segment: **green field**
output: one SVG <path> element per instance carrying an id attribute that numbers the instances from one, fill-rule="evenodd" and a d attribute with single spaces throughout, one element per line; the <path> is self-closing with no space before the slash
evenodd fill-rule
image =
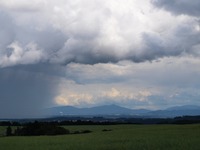
<path id="1" fill-rule="evenodd" d="M 4 137 L 0 136 L 0 150 L 200 150 L 200 125 L 121 125 L 97 126 L 67 126 L 66 128 L 71 131 L 82 130 L 90 130 L 94 132 L 86 134 L 74 134 L 58 136 L 46 136 L 24 137 Z M 0 127 L 0 134 L 2 135 L 5 131 L 5 127 Z M 102 129 L 112 129 L 112 131 L 103 132 Z"/>

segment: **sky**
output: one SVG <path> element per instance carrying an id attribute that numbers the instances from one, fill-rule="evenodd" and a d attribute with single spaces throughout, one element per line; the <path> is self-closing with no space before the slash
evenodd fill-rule
<path id="1" fill-rule="evenodd" d="M 200 10 L 200 0 L 128 0 L 124 1 L 120 0 L 34 0 L 30 1 L 26 0 L 0 0 L 0 118 L 12 118 L 35 117 L 41 116 L 43 108 L 68 105 L 80 107 L 89 107 L 101 105 L 117 104 L 124 107 L 136 109 L 142 108 L 149 109 L 163 109 L 174 106 L 187 105 L 200 105 Z"/>

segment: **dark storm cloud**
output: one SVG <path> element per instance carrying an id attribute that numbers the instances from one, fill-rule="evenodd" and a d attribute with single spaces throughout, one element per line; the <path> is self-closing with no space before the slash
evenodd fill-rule
<path id="1" fill-rule="evenodd" d="M 154 26 L 162 29 L 164 25 L 159 23 L 156 25 L 154 22 L 157 16 L 155 14 L 151 14 L 140 12 L 142 7 L 139 10 L 136 5 L 136 10 L 133 14 L 133 8 L 118 10 L 102 4 L 103 9 L 97 8 L 96 2 L 92 3 L 92 7 L 85 8 L 84 3 L 78 3 L 77 8 L 73 6 L 65 8 L 64 5 L 58 7 L 51 4 L 47 5 L 43 1 L 36 1 L 42 4 L 41 6 L 35 4 L 33 9 L 29 2 L 26 3 L 22 1 L 15 6 L 8 2 L 4 2 L 0 3 L 1 10 L 0 21 L 2 22 L 0 32 L 0 46 L 1 50 L 0 55 L 0 66 L 2 67 L 13 66 L 23 64 L 34 64 L 41 63 L 62 64 L 66 65 L 72 62 L 86 64 L 93 64 L 113 62 L 114 63 L 124 60 L 130 60 L 134 62 L 138 62 L 151 61 L 159 58 L 173 56 L 178 56 L 184 53 L 194 54 L 193 48 L 198 45 L 200 38 L 199 32 L 193 28 L 199 25 L 198 21 L 190 20 L 182 21 L 180 20 L 174 23 L 173 28 L 167 28 L 157 31 Z M 153 4 L 159 7 L 172 6 L 171 3 L 174 3 L 184 10 L 183 4 L 187 3 L 186 1 L 179 2 L 173 1 L 153 1 Z M 144 25 L 143 21 L 152 24 L 150 30 Z M 125 18 L 130 18 L 121 21 L 121 12 Z M 153 9 L 151 5 L 148 5 L 148 12 Z M 192 1 L 188 7 L 194 3 L 199 3 L 196 1 Z M 90 9 L 96 12 L 92 14 L 90 13 Z M 196 7 L 190 11 L 197 10 Z M 67 2 L 71 4 L 71 0 Z M 150 21 L 148 17 L 152 17 Z M 31 11 L 28 11 L 29 6 Z M 28 7 L 27 10 L 23 8 Z M 43 7 L 46 9 L 41 9 Z"/>
<path id="2" fill-rule="evenodd" d="M 0 0 L 0 118 L 11 117 L 18 117 L 35 116 L 39 113 L 39 109 L 50 105 L 81 104 L 87 101 L 86 104 L 99 104 L 102 102 L 107 103 L 125 100 L 123 103 L 129 103 L 126 99 L 131 101 L 144 100 L 141 104 L 148 104 L 148 98 L 150 94 L 155 95 L 162 91 L 162 86 L 169 90 L 172 87 L 191 87 L 191 91 L 199 89 L 199 81 L 200 33 L 200 28 L 198 18 L 199 14 L 199 1 L 195 0 L 191 1 L 181 0 L 153 0 L 152 3 L 148 0 L 126 0 L 126 2 L 113 0 L 48 0 L 36 0 L 32 1 L 22 0 Z M 169 94 L 168 90 L 164 90 L 158 99 Z M 155 91 L 149 91 L 148 86 L 157 86 Z M 172 65 L 167 65 L 166 59 L 170 61 Z M 184 62 L 189 62 L 189 65 L 185 65 Z M 107 97 L 108 101 L 104 101 Z"/>
<path id="3" fill-rule="evenodd" d="M 0 10 L 0 23 L 1 21 L 0 26 L 0 49 L 1 49 L 0 53 L 1 55 L 2 51 L 5 51 L 7 45 L 8 45 L 14 40 L 15 34 L 13 28 L 13 23 L 11 19 L 7 14 Z"/>
<path id="4" fill-rule="evenodd" d="M 194 29 L 194 26 L 192 26 L 188 23 L 187 23 L 177 26 L 173 31 L 173 35 L 171 35 L 169 39 L 169 37 L 162 36 L 161 34 L 152 34 L 144 33 L 143 36 L 144 42 L 146 45 L 146 49 L 144 49 L 144 53 L 142 53 L 141 58 L 143 58 L 143 60 L 155 60 L 159 58 L 165 57 L 176 56 L 181 56 L 182 54 L 193 55 L 198 56 L 197 52 L 199 51 L 195 49 L 195 46 L 198 46 L 200 42 L 200 36 L 199 32 Z"/>
<path id="5" fill-rule="evenodd" d="M 160 8 L 160 7 L 165 9 L 173 13 L 178 14 L 183 14 L 199 17 L 200 15 L 200 1 L 198 0 L 190 0 L 192 1 L 186 0 L 152 0 L 152 3 L 156 6 Z"/>
<path id="6" fill-rule="evenodd" d="M 37 69 L 29 71 L 29 70 L 24 68 L 25 67 L 11 67 L 9 68 L 1 69 L 0 72 L 0 118 L 13 118 L 18 117 L 22 118 L 27 117 L 40 117 L 43 115 L 41 110 L 53 104 L 53 98 L 55 94 L 55 89 L 58 82 L 56 78 L 52 75 L 48 75 L 43 73 L 44 71 L 40 72 L 39 67 L 35 67 L 39 69 Z M 43 67 L 41 66 L 40 68 L 44 68 L 44 65 Z M 34 68 L 33 65 L 32 68 Z"/>
<path id="7" fill-rule="evenodd" d="M 66 35 L 60 31 L 55 29 L 50 26 L 48 26 L 44 29 L 37 29 L 34 25 L 30 24 L 29 26 L 22 26 L 18 25 L 14 19 L 7 13 L 3 11 L 0 11 L 0 23 L 1 21 L 0 28 L 0 50 L 1 48 L 0 55 L 0 66 L 3 67 L 10 66 L 14 66 L 20 64 L 34 64 L 40 62 L 48 62 L 50 58 L 57 54 L 55 53 L 60 50 L 64 45 L 67 39 Z"/>
<path id="8" fill-rule="evenodd" d="M 52 54 L 56 52 L 61 49 L 64 45 L 65 41 L 66 43 L 67 38 L 65 34 L 50 27 L 48 27 L 42 30 L 41 31 L 33 28 L 20 27 L 16 27 L 16 36 L 15 41 L 17 41 L 23 44 L 24 45 L 28 44 L 29 42 L 33 42 L 37 44 L 37 46 L 41 48 L 48 57 L 51 57 Z M 49 54 L 50 56 L 48 56 Z"/>

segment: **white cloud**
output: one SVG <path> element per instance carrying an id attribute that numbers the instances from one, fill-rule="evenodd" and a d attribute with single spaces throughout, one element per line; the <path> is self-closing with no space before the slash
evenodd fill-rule
<path id="1" fill-rule="evenodd" d="M 119 90 L 115 88 L 111 88 L 111 90 L 102 92 L 102 97 L 105 99 L 110 99 L 116 101 L 143 101 L 148 100 L 148 97 L 152 95 L 150 91 L 146 90 L 137 89 L 136 91 L 128 91 L 127 89 L 123 90 L 124 89 L 120 90 Z"/>
<path id="2" fill-rule="evenodd" d="M 89 65 L 77 64 L 73 63 L 68 65 L 66 68 L 66 74 L 67 78 L 76 82 L 69 82 L 63 81 L 61 82 L 57 92 L 57 97 L 60 98 L 60 95 L 65 100 L 66 104 L 68 104 L 80 106 L 95 105 L 107 103 L 114 103 L 135 108 L 136 106 L 154 108 L 165 107 L 171 106 L 171 104 L 175 104 L 179 105 L 184 104 L 190 104 L 191 102 L 200 103 L 196 100 L 198 95 L 195 91 L 200 88 L 199 75 L 200 77 L 200 68 L 199 70 L 200 61 L 198 58 L 191 56 L 184 55 L 178 58 L 174 57 L 166 58 L 151 62 L 135 63 L 128 61 L 122 61 L 116 64 L 101 64 Z M 191 99 L 189 99 L 184 93 L 191 95 Z M 61 104 L 56 97 L 55 101 L 57 104 Z"/>
<path id="3" fill-rule="evenodd" d="M 92 96 L 88 94 L 84 94 L 69 92 L 65 93 L 68 95 L 61 95 L 56 97 L 55 99 L 55 103 L 59 105 L 74 105 L 72 106 L 76 105 L 80 106 L 82 104 L 91 104 L 89 105 L 93 104 L 93 100 L 92 102 L 93 97 Z"/>
<path id="4" fill-rule="evenodd" d="M 1 56 L 0 59 L 0 66 L 3 67 L 11 66 L 17 64 L 32 64 L 40 62 L 44 57 L 43 52 L 41 49 L 39 49 L 35 43 L 30 43 L 24 47 L 20 47 L 22 46 L 17 42 L 14 42 L 8 46 L 6 51 L 2 58 Z"/>
<path id="5" fill-rule="evenodd" d="M 193 47 L 198 47 L 199 41 L 199 32 L 197 29 L 199 22 L 192 17 L 182 15 L 174 16 L 164 10 L 158 9 L 153 6 L 150 1 L 142 0 L 139 2 L 136 0 L 127 0 L 125 3 L 120 0 L 94 0 L 85 0 L 84 2 L 81 0 L 69 0 L 65 1 L 61 0 L 56 1 L 50 0 L 51 1 L 38 0 L 31 2 L 20 0 L 13 1 L 11 0 L 3 0 L 0 4 L 3 13 L 7 14 L 11 21 L 4 24 L 9 24 L 11 23 L 13 32 L 11 34 L 6 28 L 0 32 L 5 35 L 12 38 L 8 41 L 0 38 L 2 45 L 1 47 L 5 49 L 9 45 L 15 41 L 26 44 L 34 42 L 43 50 L 48 58 L 46 61 L 53 63 L 67 64 L 71 62 L 75 62 L 89 64 L 113 62 L 117 62 L 123 60 L 131 60 L 135 62 L 151 61 L 160 58 L 167 56 L 178 56 L 185 52 L 190 54 L 194 54 Z M 21 10 L 28 10 L 28 9 L 36 11 L 18 11 Z M 1 17 L 0 20 L 4 21 L 5 17 Z"/>
<path id="6" fill-rule="evenodd" d="M 97 84 L 81 85 L 66 81 L 62 81 L 59 86 L 57 95 L 54 99 L 55 104 L 60 105 L 73 105 L 82 107 L 87 106 L 92 106 L 101 105 L 107 103 L 113 104 L 113 103 L 117 104 L 126 105 L 126 103 L 134 103 L 136 102 L 141 103 L 139 102 L 144 103 L 148 101 L 148 97 L 152 95 L 151 91 L 154 91 L 150 89 L 135 88 L 133 87 L 120 86 L 120 84 L 115 84 L 111 85 L 105 84 Z M 134 107 L 133 104 L 128 107 Z"/>

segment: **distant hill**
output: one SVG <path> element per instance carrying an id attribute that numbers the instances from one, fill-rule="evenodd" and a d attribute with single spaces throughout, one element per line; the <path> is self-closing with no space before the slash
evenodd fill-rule
<path id="1" fill-rule="evenodd" d="M 179 106 L 171 107 L 165 110 L 199 110 L 200 108 L 200 106 L 194 105 L 182 105 L 184 106 Z"/>
<path id="2" fill-rule="evenodd" d="M 144 114 L 148 112 L 149 112 L 149 110 L 143 109 L 130 109 L 126 108 L 116 105 L 102 105 L 104 106 L 100 106 L 88 108 L 79 108 L 71 106 L 64 106 L 49 108 L 46 111 L 48 115 L 55 116 L 61 116 L 65 115 L 70 116 L 94 116 L 111 115 L 139 115 Z"/>
<path id="3" fill-rule="evenodd" d="M 116 105 L 102 105 L 104 106 L 100 106 L 88 108 L 79 108 L 72 106 L 61 106 L 49 108 L 45 110 L 45 114 L 49 116 L 110 116 L 122 116 L 139 117 L 158 118 L 171 118 L 179 116 L 195 116 L 200 115 L 200 106 L 189 105 L 172 107 L 168 108 L 164 110 L 155 110 L 155 111 L 144 109 L 131 109 L 123 107 Z"/>
<path id="4" fill-rule="evenodd" d="M 200 106 L 190 105 L 183 105 L 185 106 L 181 106 L 171 107 L 167 109 L 163 110 L 159 110 L 148 112 L 146 115 L 150 117 L 166 118 L 168 117 L 171 118 L 179 116 L 195 116 L 200 115 Z"/>

